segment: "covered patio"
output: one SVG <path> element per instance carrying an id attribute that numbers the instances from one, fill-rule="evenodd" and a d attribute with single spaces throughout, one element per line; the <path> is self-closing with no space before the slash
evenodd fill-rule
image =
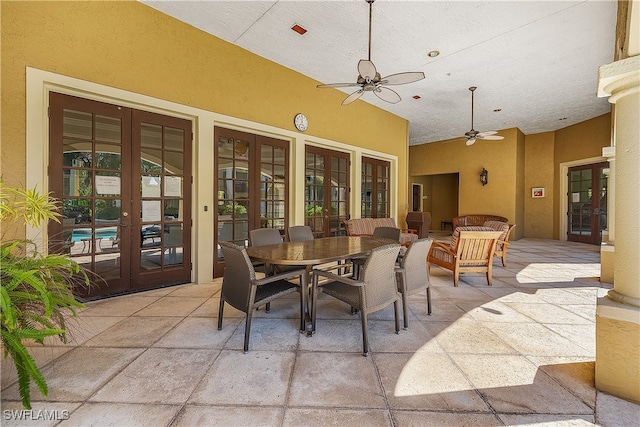
<path id="1" fill-rule="evenodd" d="M 600 255 L 598 246 L 548 240 L 522 239 L 511 244 L 507 268 L 495 263 L 493 286 L 488 287 L 482 274 L 462 274 L 459 287 L 454 289 L 450 273 L 434 266 L 431 272 L 433 314 L 427 317 L 425 293 L 410 297 L 409 329 L 394 333 L 392 306 L 369 317 L 371 354 L 366 358 L 362 356 L 360 322 L 346 305 L 324 296 L 319 303 L 317 333 L 310 338 L 299 333 L 297 297 L 275 301 L 269 314 L 261 310 L 254 316 L 249 353 L 242 353 L 244 327 L 243 314 L 226 306 L 222 331 L 216 329 L 221 278 L 208 283 L 182 285 L 87 303 L 77 319 L 71 319 L 71 345 L 52 342 L 32 349 L 50 387 L 49 397 L 44 399 L 33 389 L 33 408 L 54 415 L 55 420 L 40 419 L 39 425 L 111 425 L 115 426 L 252 425 L 286 426 L 299 425 L 435 426 L 450 425 L 580 425 L 633 426 L 640 416 L 640 406 L 595 390 L 594 381 L 596 299 L 611 289 L 599 283 Z M 35 425 L 34 421 L 7 419 L 7 411 L 22 411 L 15 374 L 11 363 L 2 363 L 2 393 L 3 425 Z"/>

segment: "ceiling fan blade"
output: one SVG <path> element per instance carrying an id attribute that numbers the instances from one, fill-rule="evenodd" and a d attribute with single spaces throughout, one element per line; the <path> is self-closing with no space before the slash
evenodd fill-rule
<path id="1" fill-rule="evenodd" d="M 386 102 L 395 104 L 401 100 L 401 97 L 394 91 L 385 87 L 379 86 L 373 91 L 375 95 L 382 100 Z"/>
<path id="2" fill-rule="evenodd" d="M 317 88 L 339 88 L 348 87 L 359 86 L 359 84 L 357 83 L 334 83 L 332 84 L 323 84 L 317 85 Z"/>
<path id="3" fill-rule="evenodd" d="M 363 88 L 358 90 L 359 91 L 354 92 L 346 98 L 344 100 L 342 103 L 343 106 L 347 105 L 355 101 L 361 97 L 364 92 Z"/>
<path id="4" fill-rule="evenodd" d="M 422 72 L 404 72 L 390 75 L 385 77 L 381 79 L 381 83 L 387 85 L 399 85 L 411 83 L 418 81 L 425 78 L 425 74 Z"/>
<path id="5" fill-rule="evenodd" d="M 472 138 L 467 139 L 466 143 L 464 143 L 468 146 L 471 146 L 472 145 L 476 142 L 476 138 L 474 137 Z"/>
<path id="6" fill-rule="evenodd" d="M 483 135 L 482 133 L 477 135 L 477 138 L 487 140 L 501 140 L 505 138 L 503 136 L 495 135 Z"/>
<path id="7" fill-rule="evenodd" d="M 371 81 L 376 77 L 377 71 L 375 66 L 372 61 L 366 60 L 360 60 L 358 64 L 358 69 L 359 75 L 366 79 L 368 77 Z"/>
<path id="8" fill-rule="evenodd" d="M 483 132 L 479 132 L 478 135 L 482 135 L 485 136 L 490 135 L 494 135 L 498 133 L 497 131 L 485 131 Z"/>

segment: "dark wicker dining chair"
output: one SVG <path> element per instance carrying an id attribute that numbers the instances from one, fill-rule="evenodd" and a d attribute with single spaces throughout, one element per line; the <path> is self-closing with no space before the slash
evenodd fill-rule
<path id="1" fill-rule="evenodd" d="M 261 246 L 271 244 L 283 243 L 283 239 L 278 229 L 272 228 L 260 228 L 249 231 L 249 246 Z M 273 266 L 265 263 L 254 263 L 254 268 L 257 268 L 261 270 L 267 275 L 271 275 L 275 273 Z"/>
<path id="2" fill-rule="evenodd" d="M 413 242 L 407 250 L 404 256 L 400 258 L 399 265 L 396 269 L 396 275 L 398 290 L 402 296 L 404 329 L 408 329 L 408 314 L 407 297 L 426 290 L 427 300 L 427 314 L 431 316 L 431 299 L 429 275 L 427 269 L 427 257 L 432 244 L 433 240 L 429 238 L 424 238 Z"/>
<path id="3" fill-rule="evenodd" d="M 316 294 L 319 291 L 343 301 L 360 312 L 363 337 L 363 355 L 367 357 L 369 350 L 367 316 L 371 313 L 381 310 L 393 303 L 394 307 L 396 333 L 399 333 L 400 326 L 399 317 L 398 296 L 395 273 L 395 264 L 400 248 L 400 244 L 392 244 L 379 247 L 372 250 L 363 267 L 360 280 L 338 275 L 329 271 L 320 270 L 314 271 L 313 280 L 313 288 Z M 315 330 L 317 295 L 314 295 L 312 313 L 313 317 L 312 321 Z M 330 279 L 327 283 L 317 286 L 320 278 Z"/>
<path id="4" fill-rule="evenodd" d="M 294 226 L 289 227 L 287 232 L 289 241 L 293 242 L 296 241 L 303 241 L 314 240 L 314 236 L 311 227 L 306 225 L 300 225 Z"/>
<path id="5" fill-rule="evenodd" d="M 374 229 L 372 237 L 376 239 L 387 240 L 399 242 L 401 233 L 400 228 L 381 226 Z M 356 258 L 352 258 L 351 261 L 353 264 L 353 277 L 359 277 L 359 273 L 367 258 L 368 257 L 360 257 Z M 404 247 L 401 247 L 400 251 L 403 252 Z"/>
<path id="6" fill-rule="evenodd" d="M 248 352 L 250 330 L 253 311 L 261 305 L 269 303 L 275 299 L 294 292 L 299 292 L 305 270 L 289 271 L 283 274 L 268 276 L 258 280 L 245 248 L 228 242 L 219 242 L 223 252 L 225 263 L 218 317 L 218 330 L 222 330 L 223 311 L 225 302 L 246 314 L 246 320 L 243 352 Z M 301 329 L 304 316 L 304 308 L 302 294 L 300 294 L 300 305 Z M 300 282 L 294 283 L 287 279 L 297 278 Z"/>

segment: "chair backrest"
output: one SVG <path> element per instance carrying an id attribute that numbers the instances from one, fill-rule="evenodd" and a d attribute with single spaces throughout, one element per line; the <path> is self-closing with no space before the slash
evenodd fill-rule
<path id="1" fill-rule="evenodd" d="M 406 291 L 428 287 L 429 285 L 429 277 L 427 267 L 427 257 L 431 247 L 433 240 L 429 238 L 424 238 L 416 241 L 411 244 L 404 255 L 401 259 L 400 264 L 405 270 L 405 282 L 404 287 Z"/>
<path id="2" fill-rule="evenodd" d="M 299 241 L 303 241 L 314 240 L 314 236 L 312 230 L 310 226 L 302 225 L 297 226 L 292 226 L 288 228 L 288 238 L 290 242 Z"/>
<path id="3" fill-rule="evenodd" d="M 222 286 L 222 294 L 224 295 L 225 301 L 237 309 L 246 312 L 249 308 L 249 297 L 251 289 L 251 282 L 256 280 L 256 275 L 253 267 L 244 247 L 241 247 L 229 242 L 218 242 L 222 250 L 225 262 L 224 272 Z"/>
<path id="4" fill-rule="evenodd" d="M 492 261 L 496 243 L 502 233 L 499 231 L 468 231 L 462 230 L 460 233 L 457 250 L 457 259 L 460 266 L 484 266 L 490 264 Z"/>
<path id="5" fill-rule="evenodd" d="M 375 228 L 373 232 L 373 238 L 380 239 L 386 239 L 395 241 L 399 241 L 400 239 L 401 230 L 399 228 L 391 227 L 381 226 Z"/>
<path id="6" fill-rule="evenodd" d="M 283 241 L 282 237 L 278 229 L 272 228 L 260 228 L 258 229 L 250 230 L 249 234 L 250 242 L 250 246 L 259 246 L 271 244 L 282 243 Z"/>
<path id="7" fill-rule="evenodd" d="M 400 250 L 400 243 L 396 243 L 378 247 L 372 250 L 362 269 L 362 279 L 365 283 L 365 306 L 375 311 L 376 307 L 384 307 L 391 301 L 397 300 L 397 288 L 395 274 L 395 263 Z"/>

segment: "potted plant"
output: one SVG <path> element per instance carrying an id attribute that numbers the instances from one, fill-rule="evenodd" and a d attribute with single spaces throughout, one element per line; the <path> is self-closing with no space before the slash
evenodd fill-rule
<path id="1" fill-rule="evenodd" d="M 35 383 L 44 397 L 48 391 L 46 382 L 24 342 L 31 340 L 43 345 L 45 338 L 57 336 L 62 342 L 67 343 L 67 334 L 64 315 L 76 315 L 76 309 L 84 306 L 73 297 L 72 286 L 79 282 L 89 286 L 88 276 L 73 259 L 65 255 L 57 254 L 47 254 L 40 251 L 34 241 L 22 238 L 5 238 L 8 223 L 17 227 L 27 224 L 37 228 L 45 221 L 59 221 L 56 200 L 48 195 L 40 195 L 36 189 L 28 190 L 6 186 L 0 180 L 0 220 L 3 224 L 0 246 L 0 291 L 1 337 L 5 358 L 10 357 L 17 370 L 20 394 L 24 407 L 31 409 L 30 390 L 31 380 Z"/>

